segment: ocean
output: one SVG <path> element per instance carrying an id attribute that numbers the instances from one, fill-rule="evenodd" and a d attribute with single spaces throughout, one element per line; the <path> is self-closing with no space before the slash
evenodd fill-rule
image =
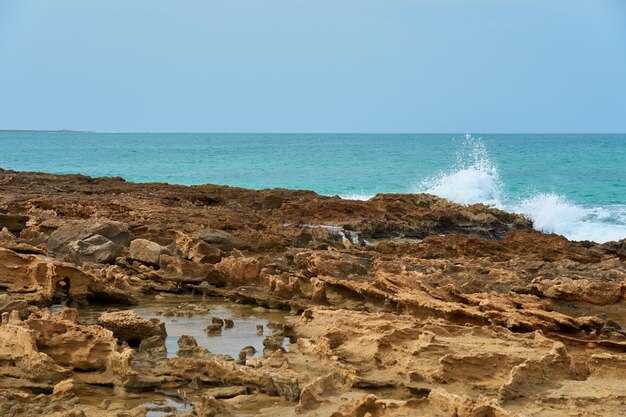
<path id="1" fill-rule="evenodd" d="M 590 240 L 601 242 L 626 238 L 626 134 L 255 134 L 25 132 L 0 132 L 0 168 L 22 171 L 39 171 L 53 173 L 78 173 L 94 176 L 119 176 L 134 182 L 164 182 L 189 185 L 212 183 L 257 189 L 278 187 L 312 190 L 324 195 L 338 195 L 345 198 L 366 199 L 378 193 L 432 193 L 463 204 L 482 203 L 527 215 L 539 230 L 563 235 L 572 240 Z"/>

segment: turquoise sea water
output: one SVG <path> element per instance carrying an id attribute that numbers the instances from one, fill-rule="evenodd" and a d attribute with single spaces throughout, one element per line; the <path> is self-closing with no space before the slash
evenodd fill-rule
<path id="1" fill-rule="evenodd" d="M 7 169 L 56 173 L 79 173 L 95 176 L 121 176 L 131 181 L 156 181 L 191 185 L 206 183 L 224 184 L 258 189 L 278 187 L 313 190 L 322 194 L 364 199 L 378 192 L 430 192 L 464 204 L 482 202 L 526 214 L 533 219 L 538 229 L 562 234 L 571 239 L 603 241 L 626 238 L 626 134 L 274 134 L 77 133 L 15 132 L 0 132 L 0 167 Z"/>

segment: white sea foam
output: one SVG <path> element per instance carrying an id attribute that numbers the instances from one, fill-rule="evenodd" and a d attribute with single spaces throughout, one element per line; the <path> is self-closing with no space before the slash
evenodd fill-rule
<path id="1" fill-rule="evenodd" d="M 500 201 L 500 190 L 497 170 L 490 168 L 471 166 L 457 171 L 443 174 L 426 181 L 422 184 L 424 192 L 437 195 L 462 204 L 466 204 L 483 203 L 491 205 L 499 205 Z"/>
<path id="2" fill-rule="evenodd" d="M 340 197 L 347 200 L 353 200 L 366 201 L 374 197 L 374 195 L 373 194 L 359 193 L 348 193 L 350 194 L 341 195 Z"/>
<path id="3" fill-rule="evenodd" d="M 556 194 L 538 194 L 518 202 L 503 195 L 503 185 L 496 166 L 492 161 L 484 143 L 480 139 L 467 134 L 463 142 L 462 148 L 457 157 L 457 162 L 451 170 L 443 172 L 421 182 L 414 191 L 434 194 L 462 204 L 481 203 L 524 214 L 532 220 L 536 229 L 549 233 L 561 234 L 572 240 L 591 240 L 602 243 L 608 241 L 626 238 L 626 206 L 592 207 L 585 207 L 574 203 Z"/>
<path id="4" fill-rule="evenodd" d="M 457 155 L 457 164 L 449 171 L 443 172 L 421 182 L 415 191 L 428 193 L 440 196 L 461 204 L 467 204 L 482 203 L 492 205 L 501 205 L 501 182 L 497 168 L 492 162 L 484 144 L 480 139 L 467 134 L 464 139 L 462 149 Z"/>
<path id="5" fill-rule="evenodd" d="M 515 206 L 506 209 L 523 213 L 533 220 L 535 228 L 544 232 L 561 234 L 572 240 L 590 240 L 602 243 L 608 241 L 626 238 L 626 225 L 620 221 L 624 214 L 620 207 L 584 207 L 570 202 L 557 194 L 539 194 L 520 202 Z"/>

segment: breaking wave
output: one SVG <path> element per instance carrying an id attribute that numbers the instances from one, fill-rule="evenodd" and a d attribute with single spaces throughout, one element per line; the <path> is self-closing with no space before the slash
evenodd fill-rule
<path id="1" fill-rule="evenodd" d="M 352 193 L 341 195 L 341 198 L 348 200 L 351 200 L 366 201 L 374 197 L 374 195 L 373 194 L 369 194 L 362 192 L 364 193 Z"/>
<path id="2" fill-rule="evenodd" d="M 592 240 L 599 243 L 626 238 L 626 206 L 588 207 L 576 204 L 557 194 L 551 193 L 541 193 L 516 201 L 505 196 L 503 191 L 504 187 L 496 165 L 492 160 L 482 139 L 466 134 L 455 165 L 451 170 L 440 173 L 419 183 L 413 191 L 433 194 L 461 204 L 483 203 L 509 211 L 521 213 L 532 219 L 535 228 L 544 232 L 561 234 L 571 240 Z"/>
<path id="3" fill-rule="evenodd" d="M 512 207 L 503 207 L 511 211 L 520 212 L 532 219 L 535 228 L 544 232 L 561 234 L 571 240 L 579 241 L 584 240 L 590 240 L 602 243 L 626 238 L 626 208 L 622 206 L 600 207 L 586 207 L 570 202 L 563 197 L 552 193 L 536 195 L 524 200 Z"/>
<path id="4" fill-rule="evenodd" d="M 482 203 L 497 206 L 501 205 L 501 196 L 502 192 L 501 182 L 497 168 L 490 159 L 484 143 L 479 139 L 467 134 L 464 139 L 462 149 L 457 155 L 456 165 L 450 172 L 443 172 L 418 184 L 418 191 L 437 195 L 461 204 L 469 204 Z"/>

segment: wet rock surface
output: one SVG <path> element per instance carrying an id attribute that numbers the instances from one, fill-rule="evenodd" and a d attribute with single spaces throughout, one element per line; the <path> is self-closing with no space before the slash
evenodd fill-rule
<path id="1" fill-rule="evenodd" d="M 224 416 L 233 415 L 293 416 L 603 416 L 622 415 L 626 401 L 623 379 L 626 374 L 626 241 L 605 243 L 572 242 L 560 236 L 535 232 L 526 218 L 482 205 L 461 206 L 430 195 L 379 195 L 367 202 L 320 196 L 309 191 L 253 190 L 211 185 L 188 187 L 160 184 L 132 184 L 119 179 L 0 171 L 0 368 L 0 414 L 11 416 Z"/>

